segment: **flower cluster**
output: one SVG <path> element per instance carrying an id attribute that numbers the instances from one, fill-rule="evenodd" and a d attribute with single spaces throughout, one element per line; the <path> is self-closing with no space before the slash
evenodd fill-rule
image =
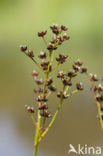
<path id="1" fill-rule="evenodd" d="M 79 59 L 73 63 L 71 69 L 69 69 L 66 72 L 62 70 L 58 71 L 56 75 L 56 78 L 60 80 L 61 84 L 61 90 L 57 90 L 59 89 L 54 85 L 54 80 L 51 74 L 53 72 L 60 66 L 66 62 L 69 57 L 69 56 L 62 53 L 59 53 L 57 57 L 54 58 L 55 55 L 53 55 L 60 45 L 65 41 L 69 40 L 70 36 L 65 33 L 68 29 L 67 27 L 63 25 L 59 26 L 55 24 L 49 27 L 52 31 L 53 35 L 51 39 L 50 38 L 49 43 L 46 41 L 45 36 L 47 35 L 47 31 L 44 31 L 38 32 L 37 37 L 42 38 L 46 46 L 46 47 L 45 51 L 40 51 L 42 52 L 38 53 L 39 62 L 36 61 L 36 56 L 33 55 L 37 53 L 33 53 L 33 51 L 28 49 L 27 45 L 20 46 L 20 50 L 33 61 L 38 68 L 39 72 L 35 70 L 31 73 L 31 74 L 37 87 L 34 88 L 35 101 L 35 105 L 36 103 L 38 107 L 37 113 L 38 111 L 38 115 L 36 121 L 34 118 L 33 113 L 35 113 L 34 107 L 26 106 L 27 111 L 32 115 L 33 122 L 35 122 L 36 131 L 34 144 L 35 146 L 35 150 L 34 152 L 35 156 L 37 151 L 37 147 L 39 143 L 49 130 L 51 127 L 59 111 L 64 100 L 64 99 L 68 99 L 71 95 L 75 94 L 76 92 L 84 90 L 84 87 L 82 82 L 77 82 L 75 85 L 73 79 L 79 75 L 80 74 L 84 74 L 88 77 L 91 82 L 92 88 L 97 105 L 99 109 L 99 117 L 101 122 L 102 128 L 103 126 L 103 97 L 103 85 L 99 84 L 99 85 L 96 84 L 99 80 L 96 75 L 90 74 L 87 73 L 88 69 L 87 68 L 83 66 L 83 62 Z M 48 107 L 49 103 L 49 97 L 52 93 L 56 93 L 54 94 L 58 97 L 59 103 L 59 104 L 56 111 L 53 116 L 51 114 Z M 47 118 L 52 118 L 48 126 L 46 127 L 45 128 L 45 123 Z M 75 86 L 75 90 L 69 90 L 70 87 L 71 89 L 74 84 Z M 41 71 L 44 75 L 44 77 L 41 77 L 40 75 Z M 56 65 L 54 65 L 54 60 L 56 60 Z"/>

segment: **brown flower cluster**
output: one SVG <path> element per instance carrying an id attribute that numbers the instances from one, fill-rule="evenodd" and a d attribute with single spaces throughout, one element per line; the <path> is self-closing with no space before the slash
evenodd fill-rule
<path id="1" fill-rule="evenodd" d="M 100 117 L 102 128 L 103 126 L 103 85 L 97 83 L 99 80 L 96 75 L 90 74 L 87 73 L 88 69 L 87 68 L 83 66 L 83 62 L 79 59 L 73 63 L 71 69 L 68 69 L 67 73 L 63 70 L 56 72 L 56 78 L 61 81 L 60 87 L 61 85 L 61 90 L 57 90 L 59 89 L 54 85 L 54 80 L 51 74 L 53 72 L 60 66 L 66 62 L 69 57 L 69 56 L 62 53 L 60 53 L 55 58 L 55 52 L 62 43 L 70 39 L 70 35 L 69 37 L 65 32 L 69 29 L 67 27 L 63 25 L 59 26 L 55 24 L 55 25 L 50 26 L 50 31 L 51 29 L 53 37 L 49 40 L 49 44 L 46 40 L 45 37 L 47 35 L 47 31 L 44 31 L 38 32 L 37 36 L 43 40 L 46 46 L 46 47 L 45 51 L 41 51 L 38 55 L 39 60 L 38 63 L 35 55 L 34 57 L 34 53 L 36 56 L 36 53 L 31 50 L 29 50 L 27 46 L 23 45 L 24 46 L 20 46 L 20 50 L 33 61 L 38 68 L 39 72 L 35 70 L 31 73 L 32 76 L 36 85 L 36 86 L 33 91 L 34 91 L 35 99 L 35 104 L 37 104 L 38 108 L 37 113 L 38 111 L 38 116 L 36 122 L 36 127 L 37 131 L 36 132 L 35 143 L 35 147 L 37 146 L 40 141 L 45 135 L 50 128 L 54 121 L 61 108 L 62 102 L 63 104 L 64 99 L 67 99 L 76 92 L 84 90 L 84 87 L 82 82 L 78 82 L 75 84 L 73 80 L 74 80 L 74 78 L 81 74 L 85 74 L 89 79 L 91 81 L 92 91 L 98 107 L 99 108 L 99 119 Z M 49 96 L 53 93 L 57 96 L 59 100 L 59 104 L 54 116 L 50 113 L 48 105 L 49 105 Z M 27 106 L 26 107 L 27 111 L 32 114 L 36 111 L 33 107 Z M 45 123 L 46 119 L 51 117 L 52 118 L 50 123 L 48 127 L 46 129 L 45 127 Z M 68 88 L 72 88 L 73 85 L 75 85 L 75 90 L 71 91 L 72 90 Z M 41 71 L 43 73 L 41 78 L 40 74 L 41 76 Z M 56 61 L 56 66 L 55 64 Z M 32 118 L 34 117 L 33 115 Z"/>

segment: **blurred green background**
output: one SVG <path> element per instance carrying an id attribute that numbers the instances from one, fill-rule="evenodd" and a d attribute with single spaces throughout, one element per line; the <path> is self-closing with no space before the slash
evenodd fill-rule
<path id="1" fill-rule="evenodd" d="M 46 51 L 45 45 L 41 39 L 37 37 L 37 32 L 39 31 L 48 29 L 51 24 L 55 23 L 68 26 L 68 34 L 72 37 L 69 41 L 63 44 L 63 46 L 59 48 L 57 53 L 62 52 L 69 55 L 68 63 L 61 68 L 64 69 L 69 69 L 72 62 L 79 58 L 82 60 L 89 69 L 89 72 L 97 73 L 100 77 L 103 75 L 102 65 L 103 66 L 103 0 L 28 0 L 0 0 L 0 70 L 0 156 L 33 156 L 33 146 L 34 130 L 31 119 L 25 109 L 24 105 L 34 105 L 34 100 L 33 89 L 35 85 L 31 75 L 32 70 L 36 69 L 33 63 L 19 51 L 19 45 L 25 44 L 36 52 L 35 57 L 41 50 Z M 69 144 L 73 144 L 76 148 L 78 144 L 85 145 L 85 144 L 93 146 L 97 145 L 103 147 L 103 133 L 100 127 L 99 122 L 96 117 L 97 113 L 97 109 L 92 94 L 88 88 L 90 84 L 83 75 L 82 78 L 85 84 L 85 91 L 76 95 L 71 99 L 65 102 L 62 110 L 50 131 L 40 145 L 39 156 L 68 156 Z M 50 99 L 50 111 L 53 112 L 56 108 L 58 103 L 56 96 L 52 95 Z M 49 30 L 47 40 L 52 36 Z M 52 75 L 55 76 L 56 72 Z"/>

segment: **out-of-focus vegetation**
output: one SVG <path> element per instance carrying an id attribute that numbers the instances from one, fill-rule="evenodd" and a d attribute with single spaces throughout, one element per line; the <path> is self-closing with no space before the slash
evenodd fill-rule
<path id="1" fill-rule="evenodd" d="M 35 54 L 39 52 L 43 49 L 46 51 L 45 47 L 42 40 L 36 36 L 38 31 L 47 29 L 52 23 L 63 24 L 68 27 L 68 32 L 71 37 L 71 40 L 64 44 L 64 48 L 58 49 L 58 53 L 61 51 L 69 55 L 68 64 L 62 68 L 69 68 L 69 64 L 76 59 L 79 58 L 89 67 L 89 71 L 99 74 L 99 76 L 103 75 L 103 69 L 102 71 L 103 61 L 103 0 L 51 0 L 29 0 L 31 1 L 23 0 L 0 0 L 0 67 L 0 114 L 4 114 L 4 116 L 8 114 L 7 119 L 11 114 L 15 127 L 17 135 L 19 131 L 19 137 L 23 136 L 32 143 L 32 133 L 34 129 L 30 128 L 32 124 L 29 119 L 28 115 L 24 109 L 24 104 L 34 104 L 33 93 L 34 84 L 30 74 L 35 67 L 19 50 L 19 45 L 23 44 L 27 44 L 27 46 L 34 50 Z M 49 156 L 58 156 L 67 155 L 68 147 L 69 143 L 76 144 L 81 143 L 88 144 L 86 143 L 95 144 L 102 143 L 102 139 L 103 135 L 100 129 L 96 116 L 97 110 L 90 91 L 86 89 L 83 94 L 83 100 L 80 95 L 76 95 L 74 99 L 69 102 L 65 103 L 64 109 L 61 113 L 61 117 L 59 116 L 56 122 L 58 129 L 54 128 L 48 135 L 48 145 L 45 140 L 41 145 L 41 148 L 45 151 L 49 153 Z M 8 143 L 8 144 L 3 147 L 8 146 L 8 153 L 6 153 L 5 148 L 1 148 L 4 153 L 4 156 L 7 156 L 11 154 L 9 149 L 9 140 L 3 141 Z M 8 136 L 9 127 L 7 130 L 0 133 L 3 136 Z M 55 100 L 49 104 L 51 104 L 56 108 L 57 104 L 57 100 Z M 65 136 L 62 136 L 63 127 L 65 127 Z M 20 155 L 20 147 L 18 147 L 17 156 Z M 49 30 L 47 39 L 49 40 L 50 31 Z M 89 85 L 88 82 L 84 80 L 87 87 Z M 55 144 L 53 138 L 58 139 Z M 0 140 L 0 150 L 1 146 L 2 142 Z M 64 125 L 67 121 L 68 125 Z M 12 139 L 16 140 L 16 136 Z M 0 120 L 3 121 L 2 118 Z M 25 146 L 24 149 L 25 152 Z"/>

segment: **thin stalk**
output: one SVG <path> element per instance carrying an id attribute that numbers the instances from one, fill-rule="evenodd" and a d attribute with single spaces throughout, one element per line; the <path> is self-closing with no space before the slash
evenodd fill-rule
<path id="1" fill-rule="evenodd" d="M 39 144 L 38 140 L 39 142 L 39 132 L 41 120 L 40 110 L 38 110 L 38 121 L 36 131 L 35 139 L 34 146 L 35 146 L 34 151 L 34 156 L 37 156 L 38 142 Z"/>
<path id="2" fill-rule="evenodd" d="M 36 61 L 34 58 L 28 56 L 29 55 L 25 52 L 24 52 L 26 56 L 27 56 L 33 61 L 40 70 L 44 72 L 44 71 Z"/>
<path id="3" fill-rule="evenodd" d="M 102 130 L 103 130 L 103 122 L 101 114 L 101 108 L 99 104 L 98 108 L 98 112 L 100 120 L 100 122 Z"/>
<path id="4" fill-rule="evenodd" d="M 31 114 L 30 114 L 34 125 L 35 125 L 36 128 L 37 126 L 36 120 L 35 120 L 33 115 Z"/>
<path id="5" fill-rule="evenodd" d="M 47 46 L 47 42 L 43 36 L 42 38 L 43 40 L 46 46 Z"/>

